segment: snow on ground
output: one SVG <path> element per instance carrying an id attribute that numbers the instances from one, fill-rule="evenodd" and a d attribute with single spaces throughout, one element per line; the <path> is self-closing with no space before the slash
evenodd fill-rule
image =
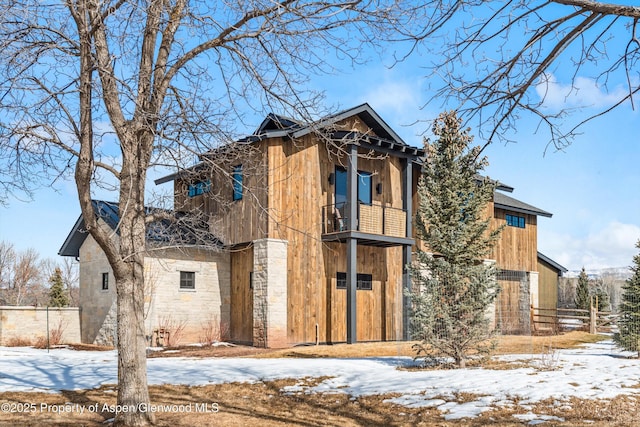
<path id="1" fill-rule="evenodd" d="M 640 380 L 640 361 L 627 358 L 633 354 L 618 350 L 610 340 L 571 350 L 559 350 L 551 355 L 516 355 L 500 356 L 501 361 L 524 362 L 526 367 L 502 370 L 475 368 L 459 370 L 407 370 L 401 368 L 413 365 L 411 357 L 389 357 L 338 359 L 320 358 L 316 359 L 188 358 L 154 358 L 148 360 L 149 384 L 174 384 L 203 385 L 227 382 L 256 382 L 284 378 L 331 377 L 311 386 L 305 380 L 282 390 L 289 393 L 344 393 L 354 396 L 395 393 L 400 395 L 387 401 L 411 407 L 425 406 L 438 408 L 450 419 L 475 416 L 496 406 L 513 406 L 517 400 L 519 406 L 529 410 L 529 405 L 548 398 L 555 399 L 559 405 L 572 396 L 589 399 L 610 398 L 624 394 L 640 395 L 640 389 L 635 388 Z M 33 391 L 56 392 L 61 390 L 90 389 L 105 384 L 115 384 L 117 372 L 116 352 L 75 351 L 70 349 L 40 350 L 22 347 L 16 348 L 0 347 L 0 391 Z M 551 418 L 531 413 L 518 416 L 534 424 Z M 478 396 L 475 400 L 459 404 L 455 396 L 460 393 Z"/>

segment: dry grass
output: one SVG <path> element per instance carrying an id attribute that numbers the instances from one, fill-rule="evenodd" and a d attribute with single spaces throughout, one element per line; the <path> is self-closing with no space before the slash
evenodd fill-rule
<path id="1" fill-rule="evenodd" d="M 399 356 L 414 356 L 415 352 L 411 347 L 417 342 L 371 342 L 373 343 L 340 344 L 321 346 L 307 346 L 262 353 L 254 356 L 262 358 L 285 357 L 336 357 L 341 358 L 364 357 Z M 510 354 L 532 354 L 543 353 L 550 348 L 557 349 L 568 349 L 577 347 L 583 344 L 601 341 L 609 337 L 598 335 L 592 335 L 585 332 L 575 331 L 563 335 L 551 336 L 496 336 L 497 344 L 495 355 Z"/>
<path id="2" fill-rule="evenodd" d="M 366 343 L 301 346 L 283 349 L 263 349 L 245 346 L 203 346 L 191 346 L 169 347 L 162 350 L 149 353 L 149 358 L 164 357 L 232 357 L 278 358 L 343 358 L 366 357 L 403 356 L 416 356 L 412 346 L 416 342 L 370 342 Z M 553 336 L 500 336 L 496 338 L 498 344 L 494 355 L 509 354 L 540 354 L 551 350 L 575 348 L 580 345 L 599 341 L 609 338 L 601 335 L 592 335 L 585 332 L 575 331 L 563 335 Z M 77 349 L 82 349 L 81 345 L 73 347 Z"/>
<path id="3" fill-rule="evenodd" d="M 384 402 L 398 395 L 380 395 L 355 398 L 346 394 L 317 394 L 282 392 L 283 388 L 302 383 L 309 385 L 318 383 L 323 378 L 309 378 L 261 382 L 253 384 L 235 383 L 201 387 L 168 385 L 150 387 L 151 400 L 153 405 L 183 405 L 182 408 L 191 408 L 191 412 L 168 412 L 156 414 L 157 426 L 267 426 L 469 426 L 476 427 L 488 425 L 521 426 L 528 423 L 517 420 L 513 415 L 531 412 L 558 417 L 565 420 L 544 423 L 555 426 L 633 426 L 640 417 L 640 403 L 634 396 L 620 396 L 610 400 L 584 400 L 573 398 L 565 403 L 549 399 L 525 409 L 517 405 L 497 408 L 472 419 L 445 421 L 439 410 L 432 408 L 410 408 Z M 0 393 L 0 403 L 14 404 L 27 403 L 51 405 L 77 404 L 86 408 L 97 406 L 100 410 L 60 414 L 38 410 L 27 413 L 0 412 L 0 426 L 63 426 L 70 425 L 103 426 L 114 414 L 102 410 L 103 405 L 115 405 L 116 391 L 112 385 L 85 391 L 66 391 L 59 394 L 37 393 Z M 210 356 L 281 357 L 348 357 L 412 355 L 411 343 L 363 343 L 351 346 L 343 345 L 301 347 L 273 351 L 238 347 L 185 348 L 178 355 Z M 569 348 L 603 338 L 579 332 L 574 332 L 556 337 L 503 337 L 499 339 L 498 354 L 541 352 L 551 344 L 554 349 Z M 475 399 L 479 396 L 462 394 L 447 399 L 463 402 Z M 196 412 L 205 404 L 209 412 Z M 96 349 L 85 346 L 77 349 Z"/>
<path id="4" fill-rule="evenodd" d="M 452 421 L 445 421 L 437 408 L 410 408 L 384 402 L 398 395 L 382 395 L 354 398 L 345 394 L 294 394 L 280 392 L 285 387 L 297 384 L 300 380 L 279 380 L 253 384 L 227 384 L 199 387 L 165 385 L 150 387 L 152 405 L 180 405 L 184 408 L 191 408 L 191 412 L 165 412 L 156 414 L 157 426 L 260 426 L 271 427 L 304 426 L 471 426 L 476 427 L 490 425 L 503 426 L 521 426 L 527 424 L 514 418 L 514 414 L 525 414 L 530 410 L 517 406 L 494 409 L 475 418 Z M 86 408 L 98 407 L 98 411 L 65 413 L 44 412 L 16 413 L 0 412 L 0 426 L 65 426 L 69 425 L 102 426 L 115 414 L 101 410 L 104 405 L 115 405 L 115 387 L 106 387 L 85 391 L 66 391 L 60 394 L 34 393 L 5 393 L 1 395 L 0 402 L 13 404 L 30 403 L 52 405 L 78 404 Z M 620 396 L 614 399 L 596 401 L 573 398 L 565 402 L 560 402 L 550 399 L 534 405 L 530 408 L 533 413 L 554 416 L 565 420 L 545 423 L 554 426 L 634 426 L 640 414 L 640 403 L 635 397 Z M 477 396 L 460 394 L 452 399 L 458 402 L 474 400 Z M 209 412 L 197 412 L 196 405 L 201 408 L 205 405 Z"/>

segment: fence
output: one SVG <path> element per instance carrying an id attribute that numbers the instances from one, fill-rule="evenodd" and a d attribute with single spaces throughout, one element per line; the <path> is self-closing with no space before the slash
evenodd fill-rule
<path id="1" fill-rule="evenodd" d="M 0 306 L 0 346 L 19 342 L 26 344 L 30 344 L 40 340 L 49 341 L 53 335 L 57 334 L 60 341 L 67 343 L 76 343 L 81 341 L 80 332 L 80 321 L 79 308 L 75 307 L 56 308 L 50 307 L 15 306 Z"/>
<path id="2" fill-rule="evenodd" d="M 592 306 L 590 310 L 582 309 L 564 309 L 560 308 L 550 309 L 541 308 L 531 306 L 531 316 L 533 328 L 535 332 L 541 332 L 546 331 L 554 333 L 569 330 L 583 330 L 588 331 L 593 334 L 604 332 L 612 332 L 615 328 L 615 323 L 619 315 L 608 312 L 601 312 Z"/>

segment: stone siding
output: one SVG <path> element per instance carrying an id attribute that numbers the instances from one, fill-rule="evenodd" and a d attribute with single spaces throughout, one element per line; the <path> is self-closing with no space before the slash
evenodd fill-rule
<path id="1" fill-rule="evenodd" d="M 79 253 L 80 266 L 79 271 L 79 298 L 81 311 L 80 322 L 82 343 L 109 345 L 115 345 L 115 336 L 112 332 L 115 328 L 115 317 L 113 312 L 109 315 L 115 302 L 116 293 L 115 280 L 112 270 L 104 253 L 95 240 L 89 234 L 81 247 Z M 103 291 L 102 286 L 103 273 L 108 273 L 108 289 Z M 100 220 L 102 227 L 107 226 Z"/>
<path id="2" fill-rule="evenodd" d="M 230 298 L 230 265 L 229 254 L 206 250 L 188 248 L 179 250 L 169 250 L 154 252 L 154 256 L 145 256 L 145 319 L 146 333 L 150 345 L 167 344 L 166 336 L 158 336 L 163 328 L 164 334 L 169 333 L 174 344 L 198 342 L 204 335 L 204 329 L 213 327 L 223 334 L 228 331 Z M 80 250 L 80 294 L 82 342 L 106 345 L 115 345 L 117 337 L 116 301 L 116 289 L 114 276 L 105 255 L 92 237 L 88 236 Z M 195 289 L 180 289 L 180 271 L 195 272 Z M 109 273 L 108 290 L 102 290 L 102 281 L 103 273 Z"/>
<path id="3" fill-rule="evenodd" d="M 200 342 L 207 334 L 206 329 L 218 329 L 218 339 L 226 339 L 230 321 L 230 253 L 193 249 L 183 249 L 164 252 L 159 256 L 145 258 L 145 271 L 147 286 L 145 290 L 146 296 L 145 312 L 147 332 L 152 345 L 167 344 L 159 334 L 161 329 L 175 336 L 169 340 L 179 340 L 181 344 Z M 195 289 L 180 289 L 180 271 L 195 272 Z"/>
<path id="4" fill-rule="evenodd" d="M 253 300 L 253 344 L 258 347 L 266 347 L 271 348 L 288 346 L 287 329 L 287 241 L 274 239 L 262 239 L 254 241 Z"/>
<path id="5" fill-rule="evenodd" d="M 9 306 L 1 306 L 0 311 L 0 345 L 7 345 L 16 340 L 28 340 L 33 344 L 40 339 L 46 339 L 48 330 L 51 337 L 51 332 L 59 328 L 63 331 L 61 343 L 80 343 L 80 330 L 79 309 L 75 307 L 56 308 Z"/>

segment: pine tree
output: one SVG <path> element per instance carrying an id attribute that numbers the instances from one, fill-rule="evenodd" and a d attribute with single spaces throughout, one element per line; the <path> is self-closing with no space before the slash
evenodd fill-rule
<path id="1" fill-rule="evenodd" d="M 588 276 L 586 272 L 584 266 L 579 275 L 576 288 L 575 304 L 577 309 L 589 310 L 591 306 L 590 297 L 590 289 Z"/>
<path id="2" fill-rule="evenodd" d="M 593 299 L 594 304 L 598 311 L 602 312 L 606 311 L 610 311 L 611 307 L 609 295 L 606 290 L 602 279 L 598 279 L 590 282 L 590 294 Z"/>
<path id="3" fill-rule="evenodd" d="M 614 336 L 615 343 L 622 348 L 629 351 L 636 351 L 638 359 L 640 356 L 640 254 L 634 256 L 633 261 L 634 265 L 631 268 L 633 275 L 625 283 L 623 289 L 622 300 L 618 309 L 621 315 L 618 321 L 618 331 Z M 636 247 L 640 249 L 640 240 L 636 243 Z"/>
<path id="4" fill-rule="evenodd" d="M 490 220 L 486 217 L 487 205 L 492 199 L 496 184 L 487 179 L 479 180 L 479 173 L 488 163 L 486 158 L 479 158 L 481 148 L 469 146 L 472 140 L 468 129 L 462 131 L 460 121 L 454 112 L 440 114 L 433 127 L 433 132 L 437 139 L 432 143 L 425 141 L 426 157 L 418 187 L 419 202 L 416 217 L 417 236 L 428 246 L 429 252 L 417 249 L 417 262 L 410 267 L 414 285 L 412 295 L 412 322 L 413 336 L 423 341 L 416 348 L 419 357 L 431 357 L 435 359 L 441 356 L 453 358 L 458 367 L 464 367 L 470 350 L 481 350 L 492 334 L 487 311 L 499 292 L 494 266 L 483 263 L 484 257 L 488 255 L 501 230 L 490 231 Z"/>
<path id="5" fill-rule="evenodd" d="M 49 280 L 50 285 L 49 298 L 49 307 L 65 307 L 69 305 L 69 299 L 63 282 L 62 275 L 60 268 L 56 268 L 53 274 Z"/>

